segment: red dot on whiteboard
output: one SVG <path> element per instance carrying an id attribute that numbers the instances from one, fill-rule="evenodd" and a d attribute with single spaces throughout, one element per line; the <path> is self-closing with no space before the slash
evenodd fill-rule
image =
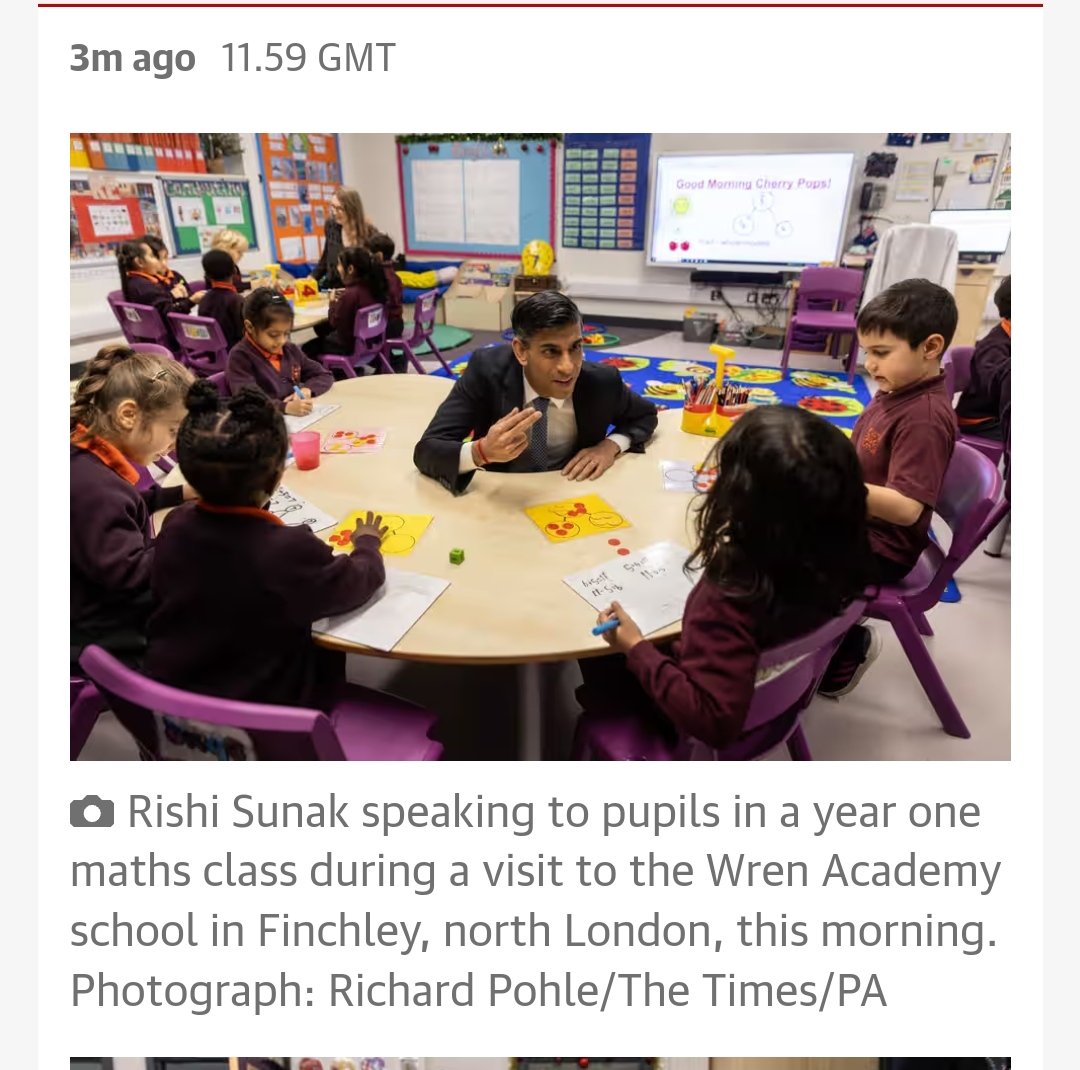
<path id="1" fill-rule="evenodd" d="M 613 538 L 608 540 L 608 544 L 612 546 L 620 546 L 620 540 Z"/>
<path id="2" fill-rule="evenodd" d="M 619 555 L 628 555 L 631 553 L 630 549 L 624 547 L 620 547 L 617 551 Z"/>

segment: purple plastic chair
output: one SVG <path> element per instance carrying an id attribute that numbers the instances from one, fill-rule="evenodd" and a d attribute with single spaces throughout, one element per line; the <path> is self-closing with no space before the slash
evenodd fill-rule
<path id="1" fill-rule="evenodd" d="M 79 756 L 95 725 L 100 714 L 107 707 L 103 697 L 94 684 L 84 678 L 72 676 L 70 680 L 70 760 L 75 761 Z"/>
<path id="2" fill-rule="evenodd" d="M 147 353 L 163 358 L 176 359 L 176 353 L 164 346 L 151 343 L 136 342 L 129 346 L 134 352 Z"/>
<path id="3" fill-rule="evenodd" d="M 151 306 L 132 303 L 123 300 L 113 301 L 110 294 L 110 304 L 128 343 L 132 344 L 140 342 L 151 343 L 168 349 L 171 355 L 175 356 L 176 344 L 157 310 Z"/>
<path id="4" fill-rule="evenodd" d="M 793 662 L 787 669 L 774 675 L 767 675 L 757 684 L 740 739 L 720 750 L 693 739 L 681 739 L 674 744 L 644 720 L 612 710 L 585 712 L 579 719 L 571 756 L 576 760 L 626 761 L 631 760 L 751 760 L 785 742 L 792 760 L 811 760 L 812 756 L 800 724 L 801 715 L 813 698 L 829 663 L 846 631 L 865 613 L 865 602 L 858 599 L 842 613 L 813 632 L 763 652 L 758 663 L 758 672 Z"/>
<path id="5" fill-rule="evenodd" d="M 216 372 L 207 376 L 207 380 L 216 387 L 220 395 L 226 398 L 230 396 L 230 391 L 226 372 Z"/>
<path id="6" fill-rule="evenodd" d="M 1002 552 L 1005 538 L 1008 533 L 1008 522 L 1010 515 L 1010 502 L 1004 495 L 991 510 L 984 524 L 978 542 L 987 542 L 983 552 L 992 557 L 1000 557 Z"/>
<path id="7" fill-rule="evenodd" d="M 948 349 L 942 360 L 942 369 L 946 377 L 946 391 L 951 401 L 957 393 L 961 393 L 970 385 L 971 367 L 974 351 L 973 346 L 959 346 Z M 983 437 L 968 433 L 959 429 L 959 440 L 973 446 L 996 464 L 1000 463 L 1004 450 L 1003 441 Z"/>
<path id="8" fill-rule="evenodd" d="M 1002 478 L 996 465 L 971 445 L 957 441 L 935 510 L 951 529 L 952 539 L 947 553 L 932 541 L 912 570 L 899 584 L 884 586 L 867 608 L 867 615 L 890 623 L 945 731 L 960 738 L 969 738 L 970 734 L 921 637 L 934 634 L 925 613 L 936 605 L 946 586 L 957 570 L 989 533 L 986 525 L 1001 498 Z"/>
<path id="9" fill-rule="evenodd" d="M 418 295 L 414 305 L 414 318 L 411 326 L 401 339 L 387 339 L 387 350 L 392 352 L 396 348 L 400 349 L 418 372 L 424 375 L 425 371 L 415 352 L 425 342 L 451 378 L 457 378 L 435 343 L 433 335 L 435 324 L 436 309 L 439 292 L 435 289 Z"/>
<path id="10" fill-rule="evenodd" d="M 219 323 L 214 318 L 169 312 L 167 317 L 174 336 L 179 346 L 180 359 L 197 374 L 205 376 L 224 371 L 227 364 L 229 347 Z"/>
<path id="11" fill-rule="evenodd" d="M 393 374 L 393 369 L 386 357 L 385 348 L 387 325 L 385 306 L 377 304 L 363 307 L 357 311 L 354 322 L 354 350 L 351 355 L 321 354 L 322 363 L 329 369 L 339 369 L 349 378 L 356 377 L 356 368 L 378 361 L 386 372 Z"/>
<path id="12" fill-rule="evenodd" d="M 208 290 L 209 286 L 205 278 L 202 278 L 194 280 L 188 280 L 186 284 L 189 295 L 192 294 Z"/>
<path id="13" fill-rule="evenodd" d="M 117 305 L 124 301 L 123 291 L 119 289 L 111 291 L 107 294 L 107 302 L 117 321 L 122 330 L 125 325 L 123 314 L 118 310 Z"/>
<path id="14" fill-rule="evenodd" d="M 849 383 L 853 382 L 856 368 L 858 349 L 856 330 L 856 313 L 863 282 L 863 272 L 844 268 L 805 268 L 800 275 L 795 307 L 789 318 L 784 345 L 781 366 L 782 374 L 787 374 L 793 335 L 796 329 L 815 331 L 833 336 L 833 357 L 840 357 L 840 335 L 850 334 L 850 345 L 847 357 L 847 378 Z"/>
<path id="15" fill-rule="evenodd" d="M 83 669 L 119 716 L 141 725 L 137 735 L 144 747 L 154 748 L 149 738 L 151 711 L 247 731 L 273 734 L 296 747 L 295 760 L 435 761 L 442 757 L 443 746 L 428 736 L 437 716 L 408 702 L 366 688 L 348 687 L 346 697 L 327 715 L 311 709 L 250 703 L 199 695 L 157 683 L 128 668 L 99 646 L 88 646 L 79 660 Z"/>

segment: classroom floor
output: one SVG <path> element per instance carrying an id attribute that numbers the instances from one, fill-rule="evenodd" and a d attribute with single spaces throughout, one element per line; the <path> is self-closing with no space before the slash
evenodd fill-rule
<path id="1" fill-rule="evenodd" d="M 871 624 L 883 637 L 883 651 L 857 688 L 839 701 L 815 698 L 803 720 L 811 751 L 817 760 L 1007 760 L 1010 756 L 1010 565 L 1011 543 L 1007 540 L 1001 558 L 990 558 L 978 549 L 956 576 L 962 600 L 938 606 L 927 615 L 936 634 L 928 642 L 936 663 L 972 733 L 971 740 L 954 739 L 943 732 L 890 627 L 878 621 Z M 504 760 L 518 757 L 520 744 L 516 710 L 517 676 L 513 667 L 458 668 L 440 665 L 415 665 L 390 659 L 349 657 L 349 680 L 390 691 L 440 712 L 447 760 Z M 567 758 L 577 711 L 573 690 L 581 680 L 576 663 L 541 667 L 544 716 L 543 757 L 550 759 Z M 616 326 L 610 329 L 623 340 L 613 351 L 634 355 L 708 361 L 706 345 L 684 342 L 680 332 L 660 332 L 653 328 Z M 111 714 L 104 714 L 82 752 L 81 760 L 131 760 L 137 757 L 134 747 Z M 762 366 L 779 366 L 780 350 L 736 349 L 739 363 Z M 842 372 L 841 363 L 824 356 L 799 353 L 792 357 L 792 367 Z M 449 352 L 456 356 L 501 337 L 500 333 L 475 331 L 471 343 Z M 782 747 L 767 756 L 768 760 L 788 760 Z M 943 527 L 937 533 L 947 545 L 949 532 Z"/>

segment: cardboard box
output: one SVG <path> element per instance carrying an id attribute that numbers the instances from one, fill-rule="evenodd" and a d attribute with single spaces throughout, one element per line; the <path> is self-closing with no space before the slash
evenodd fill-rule
<path id="1" fill-rule="evenodd" d="M 451 286 L 444 298 L 446 324 L 469 329 L 500 331 L 509 327 L 514 304 L 514 287 L 470 282 L 462 282 L 459 277 Z"/>

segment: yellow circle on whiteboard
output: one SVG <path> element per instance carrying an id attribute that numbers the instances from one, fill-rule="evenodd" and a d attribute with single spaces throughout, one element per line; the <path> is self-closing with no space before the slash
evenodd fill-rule
<path id="1" fill-rule="evenodd" d="M 676 214 L 685 214 L 689 211 L 691 202 L 689 198 L 684 196 L 678 196 L 673 203 L 673 209 Z"/>

